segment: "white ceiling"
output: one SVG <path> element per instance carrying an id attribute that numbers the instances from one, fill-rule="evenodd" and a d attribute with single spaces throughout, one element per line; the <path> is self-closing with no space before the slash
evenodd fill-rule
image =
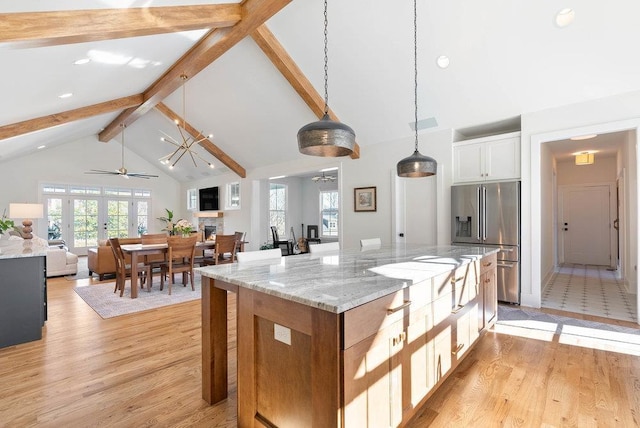
<path id="1" fill-rule="evenodd" d="M 505 0 L 486 2 L 418 0 L 419 52 L 419 120 L 435 116 L 439 129 L 479 129 L 526 113 L 640 89 L 640 59 L 632 50 L 640 35 L 640 2 L 621 0 L 612 5 L 598 0 L 516 2 Z M 354 129 L 362 152 L 371 144 L 394 141 L 412 134 L 409 124 L 413 119 L 413 5 L 411 1 L 329 0 L 329 105 L 339 118 Z M 0 82 L 0 126 L 143 92 L 194 44 L 203 31 L 180 33 L 48 47 L 17 48 L 0 43 L 0 62 L 3 66 Z M 300 127 L 317 119 L 250 37 L 245 39 L 186 83 L 186 120 L 206 134 L 213 133 L 213 142 L 246 169 L 300 158 L 295 135 Z M 294 0 L 266 24 L 316 88 L 323 94 L 323 1 Z M 118 116 L 112 113 L 0 141 L 0 162 L 30 153 L 43 143 L 49 147 L 96 134 Z M 126 147 L 153 163 L 171 150 L 170 144 L 160 141 L 161 130 L 178 138 L 175 125 L 154 109 L 126 129 Z M 0 13 L 72 9 L 77 7 L 77 0 L 0 0 Z M 235 3 L 230 1 L 151 0 L 145 1 L 83 0 L 82 9 L 221 3 Z M 192 167 L 184 159 L 169 174 L 182 181 L 229 171 L 218 161 L 215 170 Z M 120 65 L 93 62 L 79 67 L 72 62 L 100 50 L 132 59 Z M 568 6 L 575 10 L 575 23 L 560 29 L 553 21 L 558 11 Z M 178 90 L 163 101 L 177 113 L 182 114 L 182 90 Z M 452 63 L 446 70 L 436 67 L 437 56 L 448 55 Z M 58 94 L 72 92 L 72 98 L 58 99 Z M 214 159 L 201 149 L 204 158 Z M 113 170 L 121 165 L 104 165 Z"/>

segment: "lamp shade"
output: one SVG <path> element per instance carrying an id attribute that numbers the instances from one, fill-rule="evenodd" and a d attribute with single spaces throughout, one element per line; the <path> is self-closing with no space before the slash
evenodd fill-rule
<path id="1" fill-rule="evenodd" d="M 436 160 L 428 156 L 424 156 L 417 150 L 410 156 L 405 158 L 398 162 L 397 167 L 397 176 L 402 177 L 415 178 L 431 176 L 437 174 L 437 164 Z"/>
<path id="2" fill-rule="evenodd" d="M 297 136 L 299 149 L 300 153 L 308 155 L 330 157 L 346 156 L 352 154 L 355 146 L 355 133 L 352 128 L 340 122 L 334 121 L 329 118 L 327 113 L 318 121 L 305 125 L 299 130 Z"/>
<path id="3" fill-rule="evenodd" d="M 43 204 L 25 203 L 10 203 L 9 210 L 9 217 L 16 219 L 34 219 L 43 218 Z"/>
<path id="4" fill-rule="evenodd" d="M 594 163 L 594 153 L 585 152 L 583 153 L 576 154 L 575 159 L 575 164 L 578 165 L 589 165 Z"/>

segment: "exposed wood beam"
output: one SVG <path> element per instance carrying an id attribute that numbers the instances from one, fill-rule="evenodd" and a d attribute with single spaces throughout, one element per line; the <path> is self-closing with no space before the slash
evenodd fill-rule
<path id="1" fill-rule="evenodd" d="M 0 140 L 48 128 L 66 123 L 102 114 L 133 107 L 139 105 L 143 102 L 143 98 L 142 93 L 97 104 L 63 112 L 32 119 L 7 125 L 0 127 Z"/>
<path id="2" fill-rule="evenodd" d="M 238 175 L 243 178 L 246 178 L 246 170 L 222 150 L 208 139 L 205 139 L 199 143 L 204 149 L 220 161 Z M 184 129 L 194 138 L 200 139 L 202 135 L 199 131 L 173 111 L 163 103 L 159 103 L 154 107 L 174 122 L 184 123 Z"/>
<path id="3" fill-rule="evenodd" d="M 207 28 L 218 28 L 234 26 L 241 18 L 241 6 L 237 4 L 219 4 L 217 5 L 203 5 L 114 9 L 74 10 L 45 12 L 11 13 L 0 14 L 0 42 L 31 46 L 47 46 L 142 36 Z"/>
<path id="4" fill-rule="evenodd" d="M 287 80 L 313 112 L 318 118 L 322 118 L 324 114 L 324 108 L 325 104 L 324 99 L 316 90 L 308 79 L 265 24 L 263 24 L 250 34 L 254 40 L 280 72 Z M 356 142 L 354 150 L 350 157 L 357 160 L 360 156 L 360 148 Z M 339 120 L 333 111 L 329 110 L 329 115 L 331 119 L 337 121 Z"/>
<path id="5" fill-rule="evenodd" d="M 191 78 L 209 65 L 270 18 L 288 4 L 292 0 L 246 0 L 241 3 L 242 18 L 234 27 L 212 30 L 206 35 L 188 52 L 179 60 L 158 80 L 144 92 L 145 103 L 129 111 L 120 121 L 128 124 L 132 123 L 155 106 L 184 83 L 181 75 L 185 75 Z M 106 127 L 104 131 L 99 134 L 99 141 L 108 141 L 118 134 L 119 122 L 114 121 Z"/>

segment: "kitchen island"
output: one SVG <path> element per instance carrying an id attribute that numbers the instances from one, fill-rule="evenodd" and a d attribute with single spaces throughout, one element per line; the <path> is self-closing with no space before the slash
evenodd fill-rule
<path id="1" fill-rule="evenodd" d="M 40 247 L 27 240 L 10 240 L 2 239 L 0 245 L 0 348 L 10 346 L 41 339 L 43 326 L 47 316 L 46 299 L 46 247 Z"/>
<path id="2" fill-rule="evenodd" d="M 484 331 L 495 322 L 497 313 L 496 268 L 496 249 L 487 247 L 453 246 L 431 247 L 404 245 L 370 250 L 342 250 L 334 253 L 308 254 L 272 260 L 198 268 L 202 275 L 203 398 L 211 404 L 227 398 L 227 293 L 236 293 L 237 322 L 238 426 L 325 427 L 397 426 L 405 423 L 451 373 Z"/>

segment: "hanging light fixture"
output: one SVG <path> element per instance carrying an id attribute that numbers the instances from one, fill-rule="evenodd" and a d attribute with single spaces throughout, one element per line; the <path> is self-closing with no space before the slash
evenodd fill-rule
<path id="1" fill-rule="evenodd" d="M 302 154 L 317 156 L 333 157 L 349 155 L 353 153 L 355 145 L 355 134 L 352 128 L 342 123 L 333 120 L 329 118 L 328 95 L 328 37 L 327 0 L 324 3 L 324 85 L 325 97 L 324 114 L 322 118 L 318 121 L 310 123 L 304 126 L 299 130 L 297 135 L 299 150 Z"/>
<path id="2" fill-rule="evenodd" d="M 188 153 L 193 162 L 194 166 L 197 168 L 196 157 L 206 163 L 211 169 L 215 166 L 210 162 L 205 160 L 199 153 L 195 151 L 193 145 L 198 146 L 201 142 L 214 136 L 210 134 L 204 137 L 201 132 L 194 138 L 190 135 L 186 128 L 186 115 L 185 86 L 184 82 L 188 79 L 183 73 L 180 77 L 183 81 L 182 88 L 182 115 L 183 123 L 181 128 L 179 120 L 175 120 L 182 141 L 178 142 L 167 134 L 161 131 L 165 135 L 161 140 L 172 144 L 177 147 L 174 151 L 165 156 L 160 159 L 161 163 L 169 165 L 171 170 L 183 156 Z"/>
<path id="3" fill-rule="evenodd" d="M 399 161 L 397 165 L 397 175 L 401 177 L 417 178 L 435 175 L 437 171 L 437 164 L 436 160 L 428 156 L 422 155 L 418 150 L 418 83 L 417 54 L 418 50 L 417 45 L 417 0 L 414 0 L 414 118 L 415 140 L 415 150 L 412 155 Z"/>
<path id="4" fill-rule="evenodd" d="M 325 174 L 324 170 L 323 172 L 322 170 L 321 175 L 317 175 L 312 177 L 311 180 L 315 182 L 320 183 L 332 182 L 336 180 L 336 176 L 329 175 L 325 175 Z"/>

